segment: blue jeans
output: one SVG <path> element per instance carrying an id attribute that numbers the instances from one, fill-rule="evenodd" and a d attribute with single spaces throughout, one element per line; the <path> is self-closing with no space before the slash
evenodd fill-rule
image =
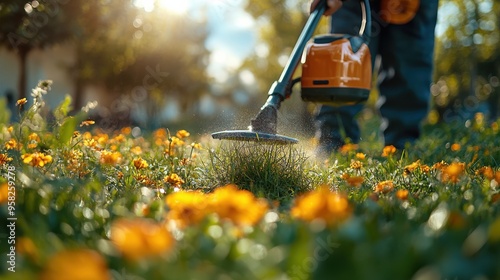
<path id="1" fill-rule="evenodd" d="M 416 16 L 408 23 L 399 25 L 389 24 L 381 20 L 379 16 L 380 1 L 371 1 L 372 19 L 372 34 L 369 45 L 373 66 L 376 57 L 380 55 L 381 61 L 380 69 L 381 77 L 385 77 L 378 85 L 380 96 L 385 99 L 380 108 L 380 113 L 387 122 L 383 130 L 384 140 L 384 145 L 393 145 L 399 149 L 404 148 L 406 143 L 415 141 L 420 135 L 422 122 L 428 114 L 431 96 L 430 89 L 432 79 L 435 27 L 437 18 L 438 0 L 422 0 Z M 350 139 L 352 143 L 358 143 L 360 139 L 360 130 L 355 117 L 362 109 L 362 105 L 335 107 L 322 105 L 316 117 L 317 135 L 319 142 L 319 151 L 329 153 L 344 144 L 346 138 Z M 361 9 L 358 1 L 345 1 L 342 8 L 331 16 L 331 33 L 357 34 L 361 21 Z"/>

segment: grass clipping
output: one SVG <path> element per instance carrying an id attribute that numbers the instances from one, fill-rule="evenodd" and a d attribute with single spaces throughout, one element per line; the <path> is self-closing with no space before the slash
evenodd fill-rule
<path id="1" fill-rule="evenodd" d="M 302 151 L 298 150 L 292 145 L 264 144 L 256 142 L 249 142 L 229 141 L 229 143 L 222 144 L 216 149 L 211 150 L 210 155 L 211 169 L 211 176 L 216 187 L 217 186 L 228 184 L 235 184 L 242 189 L 248 190 L 258 196 L 267 198 L 273 200 L 284 201 L 292 199 L 295 196 L 310 189 L 311 181 L 306 174 L 307 157 Z"/>

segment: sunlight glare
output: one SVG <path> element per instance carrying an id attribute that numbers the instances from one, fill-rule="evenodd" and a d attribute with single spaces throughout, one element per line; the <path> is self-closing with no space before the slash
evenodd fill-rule
<path id="1" fill-rule="evenodd" d="M 142 8 L 147 12 L 152 12 L 156 8 L 160 8 L 170 13 L 181 15 L 186 14 L 191 6 L 192 8 L 193 1 L 185 0 L 181 1 L 175 0 L 134 0 L 133 4 L 137 7 Z"/>
<path id="2" fill-rule="evenodd" d="M 189 3 L 193 1 L 182 0 L 184 1 L 172 0 L 158 0 L 159 4 L 159 6 L 163 9 L 167 10 L 167 11 L 175 14 L 182 15 L 187 13 L 192 3 Z"/>

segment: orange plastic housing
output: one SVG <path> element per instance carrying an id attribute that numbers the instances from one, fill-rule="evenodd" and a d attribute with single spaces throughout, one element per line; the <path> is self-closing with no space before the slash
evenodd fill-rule
<path id="1" fill-rule="evenodd" d="M 326 104 L 335 106 L 356 104 L 367 100 L 371 89 L 371 72 L 372 72 L 370 51 L 365 43 L 360 44 L 356 52 L 352 51 L 351 42 L 348 38 L 341 37 L 336 39 L 334 35 L 321 37 L 318 41 L 326 39 L 327 43 L 320 42 L 310 43 L 306 48 L 303 55 L 302 60 L 301 95 L 304 101 Z"/>

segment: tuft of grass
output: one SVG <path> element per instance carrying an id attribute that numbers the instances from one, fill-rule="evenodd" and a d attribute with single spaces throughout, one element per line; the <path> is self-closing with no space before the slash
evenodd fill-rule
<path id="1" fill-rule="evenodd" d="M 213 187 L 229 184 L 235 184 L 241 188 L 251 191 L 255 195 L 282 202 L 288 201 L 297 195 L 311 189 L 312 181 L 307 172 L 307 157 L 304 152 L 292 145 L 265 144 L 257 142 L 250 142 L 230 141 L 227 143 L 223 143 L 215 149 L 210 150 L 209 155 L 210 164 L 209 169 L 209 177 L 212 179 Z"/>

